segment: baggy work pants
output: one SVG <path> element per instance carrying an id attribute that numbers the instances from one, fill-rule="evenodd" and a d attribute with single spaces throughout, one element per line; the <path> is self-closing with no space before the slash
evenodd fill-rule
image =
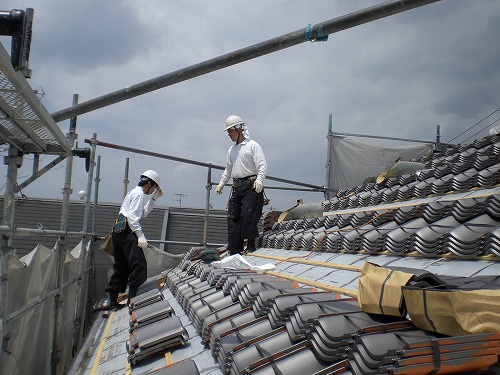
<path id="1" fill-rule="evenodd" d="M 137 293 L 138 288 L 147 280 L 147 262 L 143 250 L 138 246 L 138 242 L 136 234 L 132 232 L 128 226 L 122 233 L 112 233 L 114 248 L 114 259 L 113 272 L 106 290 L 107 292 L 116 294 L 125 292 L 128 283 L 130 297 L 134 297 Z"/>
<path id="2" fill-rule="evenodd" d="M 228 250 L 231 255 L 237 254 L 243 251 L 243 244 L 245 239 L 253 240 L 259 235 L 257 225 L 262 214 L 264 199 L 263 191 L 258 194 L 253 188 L 253 184 L 250 183 L 239 187 L 233 188 L 231 197 L 228 203 Z"/>

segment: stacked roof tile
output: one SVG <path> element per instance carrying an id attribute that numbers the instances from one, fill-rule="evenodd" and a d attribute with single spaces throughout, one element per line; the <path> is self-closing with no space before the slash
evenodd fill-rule
<path id="1" fill-rule="evenodd" d="M 409 374 L 452 373 L 468 371 L 485 372 L 497 363 L 500 352 L 500 333 L 490 333 L 450 336 L 418 328 L 403 310 L 399 317 L 365 312 L 356 298 L 348 298 L 337 293 L 319 290 L 250 270 L 237 270 L 221 269 L 209 264 L 191 261 L 187 258 L 178 268 L 165 273 L 165 285 L 182 304 L 185 313 L 189 315 L 202 341 L 218 363 L 223 374 Z M 500 283 L 499 277 L 441 277 L 414 269 L 415 276 L 408 285 L 416 289 L 433 285 L 448 291 L 453 289 L 498 290 Z M 186 292 L 197 286 L 201 287 L 185 299 Z M 394 270 L 410 271 L 396 267 Z"/>
<path id="2" fill-rule="evenodd" d="M 175 347 L 185 345 L 188 340 L 188 334 L 180 320 L 174 313 L 168 301 L 164 301 L 163 295 L 156 286 L 157 280 L 153 279 L 141 286 L 139 293 L 136 297 L 130 299 L 128 306 L 130 315 L 129 324 L 130 335 L 126 344 L 128 355 L 128 361 L 133 365 L 157 353 L 162 352 Z"/>
<path id="3" fill-rule="evenodd" d="M 450 254 L 465 258 L 490 254 L 497 256 L 495 229 L 500 226 L 499 203 L 500 196 L 497 187 L 500 183 L 500 137 L 495 135 L 466 146 L 451 147 L 433 157 L 427 156 L 419 160 L 427 168 L 414 174 L 391 177 L 379 184 L 371 183 L 338 192 L 335 197 L 322 203 L 326 218 L 320 227 L 309 230 L 311 219 L 296 219 L 277 223 L 261 237 L 261 246 L 268 248 L 283 248 L 292 250 L 311 249 L 318 251 L 366 252 L 373 253 L 388 251 L 395 254 L 418 253 L 431 256 Z"/>

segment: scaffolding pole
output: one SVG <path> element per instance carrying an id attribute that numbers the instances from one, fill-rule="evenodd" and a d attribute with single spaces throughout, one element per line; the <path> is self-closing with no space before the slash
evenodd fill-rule
<path id="1" fill-rule="evenodd" d="M 6 315 L 8 310 L 7 305 L 9 270 L 10 259 L 13 254 L 13 249 L 11 245 L 12 241 L 12 232 L 14 218 L 15 198 L 14 188 L 17 181 L 17 174 L 18 170 L 22 165 L 23 157 L 21 152 L 11 145 L 8 151 L 8 156 L 5 157 L 4 162 L 7 166 L 7 178 L 4 196 L 5 196 L 4 205 L 3 218 L 2 223 L 8 227 L 8 231 L 3 233 L 1 238 L 0 259 L 0 372 L 2 372 L 5 364 L 5 354 L 7 351 L 8 339 L 5 333 L 6 329 Z"/>
<path id="2" fill-rule="evenodd" d="M 83 273 L 88 261 L 88 256 L 87 245 L 89 242 L 89 222 L 92 203 L 91 202 L 91 197 L 95 163 L 96 145 L 91 145 L 88 175 L 87 184 L 87 193 L 85 199 L 85 206 L 84 221 L 82 231 L 84 234 L 82 238 L 80 254 L 78 260 L 78 273 L 82 275 L 78 280 L 76 292 L 74 315 L 74 332 L 72 346 L 72 350 L 76 351 L 78 349 L 80 339 L 83 335 L 83 331 L 85 315 L 85 306 L 87 287 L 86 289 L 85 276 Z M 93 242 L 89 247 L 89 251 L 92 251 Z M 97 135 L 95 132 L 92 139 L 96 139 Z"/>
<path id="3" fill-rule="evenodd" d="M 58 346 L 58 339 L 62 324 L 59 322 L 62 318 L 58 312 L 64 302 L 62 298 L 62 287 L 64 275 L 63 268 L 67 250 L 67 246 L 65 234 L 61 234 L 56 244 L 56 282 L 53 307 L 53 317 L 54 321 L 52 327 L 51 356 L 51 362 L 50 366 L 52 375 L 56 374 L 59 361 L 59 354 L 60 350 Z M 68 225 L 69 207 L 70 196 L 72 192 L 71 183 L 73 164 L 73 153 L 68 153 L 66 160 L 64 185 L 63 190 L 63 196 L 61 214 L 60 228 L 61 232 L 66 233 Z M 73 149 L 77 136 L 76 131 L 76 117 L 72 117 L 70 121 L 69 131 L 67 137 L 70 145 Z M 73 105 L 78 104 L 78 95 L 73 94 Z"/>
<path id="4" fill-rule="evenodd" d="M 209 217 L 210 203 L 211 192 L 212 182 L 212 169 L 210 166 L 207 173 L 206 198 L 205 214 L 204 219 L 203 244 L 203 246 L 207 246 L 208 228 Z"/>
<path id="5" fill-rule="evenodd" d="M 327 136 L 327 161 L 325 166 L 326 170 L 326 184 L 325 182 L 326 189 L 324 195 L 325 200 L 329 200 L 331 198 L 330 189 L 330 185 L 332 170 L 331 172 L 332 166 L 332 149 L 333 133 L 333 129 L 332 131 L 333 126 L 332 113 L 329 116 L 329 126 Z"/>
<path id="6" fill-rule="evenodd" d="M 390 1 L 320 23 L 256 44 L 229 53 L 134 85 L 129 86 L 111 93 L 86 101 L 74 106 L 50 114 L 55 121 L 59 122 L 74 116 L 83 114 L 172 85 L 231 66 L 278 51 L 310 41 L 321 40 L 322 37 L 373 21 L 435 2 L 440 0 L 401 0 L 397 1 Z"/>
<path id="7" fill-rule="evenodd" d="M 194 165 L 205 167 L 213 169 L 224 170 L 225 167 L 209 163 L 201 162 L 189 159 L 177 157 L 173 156 L 149 151 L 110 143 L 96 140 L 97 139 L 85 139 L 85 143 L 120 150 L 154 157 L 159 158 L 171 160 Z M 324 191 L 325 187 L 316 185 L 281 178 L 270 176 L 266 176 L 266 180 L 271 180 L 279 182 L 284 183 L 306 187 L 320 191 Z"/>

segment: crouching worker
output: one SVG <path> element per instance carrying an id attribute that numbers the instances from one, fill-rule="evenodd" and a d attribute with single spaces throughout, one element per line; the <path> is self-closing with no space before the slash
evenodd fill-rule
<path id="1" fill-rule="evenodd" d="M 148 244 L 141 227 L 140 220 L 151 212 L 155 205 L 157 199 L 164 195 L 160 187 L 160 178 L 157 172 L 148 169 L 140 176 L 140 180 L 137 186 L 128 192 L 121 205 L 118 218 L 113 228 L 112 238 L 114 247 L 114 258 L 113 273 L 106 288 L 108 296 L 106 301 L 109 309 L 121 307 L 117 300 L 119 293 L 125 292 L 128 284 L 128 290 L 129 299 L 135 297 L 139 287 L 147 280 L 147 263 L 144 252 L 147 248 Z M 145 195 L 151 195 L 151 199 L 144 205 Z"/>

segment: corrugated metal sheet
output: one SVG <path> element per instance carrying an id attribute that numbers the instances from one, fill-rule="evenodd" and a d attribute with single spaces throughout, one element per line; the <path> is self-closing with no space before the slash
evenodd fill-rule
<path id="1" fill-rule="evenodd" d="M 63 201 L 31 198 L 26 199 L 16 199 L 14 224 L 16 227 L 31 228 L 35 229 L 40 228 L 52 230 L 58 230 L 60 227 L 60 222 L 62 206 Z M 106 236 L 110 232 L 112 224 L 119 210 L 119 205 L 106 205 L 100 204 L 98 208 L 96 219 L 96 234 L 101 237 Z M 53 247 L 57 238 L 53 237 L 35 236 L 18 237 L 13 236 L 13 245 L 16 249 L 16 253 L 20 257 L 28 253 L 32 250 L 40 243 L 50 248 Z M 145 232 L 151 238 L 161 238 L 163 219 L 165 209 L 158 207 L 146 218 L 142 222 Z M 82 202 L 70 202 L 68 216 L 68 231 L 82 231 L 82 226 L 85 208 Z M 68 247 L 71 248 L 79 244 L 80 238 L 76 237 L 68 237 Z M 0 209 L 3 211 L 4 197 L 0 197 Z M 88 225 L 89 231 L 92 227 L 92 213 Z"/>
<path id="2" fill-rule="evenodd" d="M 205 211 L 201 209 L 196 209 L 188 208 L 184 209 L 171 207 L 169 211 L 169 220 L 167 230 L 167 236 L 170 241 L 189 241 L 203 243 L 203 236 L 205 217 Z M 208 229 L 207 242 L 212 243 L 223 244 L 227 243 L 227 220 L 226 211 L 222 210 L 211 210 L 208 222 Z M 183 254 L 192 247 L 192 245 L 176 244 L 167 244 L 166 249 L 169 253 L 178 254 Z"/>
<path id="3" fill-rule="evenodd" d="M 164 238 L 171 241 L 189 241 L 202 243 L 204 226 L 204 210 L 187 208 L 170 208 L 158 206 L 149 215 L 140 222 L 148 239 L 153 240 L 160 240 Z M 16 199 L 16 203 L 14 223 L 15 227 L 32 228 L 43 228 L 51 230 L 59 230 L 62 202 L 57 200 L 29 198 L 27 199 Z M 226 210 L 210 210 L 208 233 L 208 242 L 222 244 L 227 242 Z M 119 210 L 119 204 L 99 204 L 97 208 L 96 223 L 96 236 L 103 237 L 107 235 Z M 50 248 L 55 245 L 56 237 L 35 236 L 19 237 L 13 237 L 13 244 L 19 257 L 26 255 L 40 243 Z M 81 231 L 85 209 L 83 203 L 79 201 L 70 203 L 68 218 L 68 231 Z M 188 244 L 165 245 L 165 250 L 175 254 L 183 254 L 193 246 Z M 68 237 L 68 247 L 71 248 L 77 245 L 81 238 Z M 0 197 L 0 210 L 3 210 L 4 197 Z M 92 210 L 88 228 L 92 229 Z M 163 233 L 163 228 L 167 228 L 166 233 Z M 158 248 L 162 247 L 155 243 Z"/>

